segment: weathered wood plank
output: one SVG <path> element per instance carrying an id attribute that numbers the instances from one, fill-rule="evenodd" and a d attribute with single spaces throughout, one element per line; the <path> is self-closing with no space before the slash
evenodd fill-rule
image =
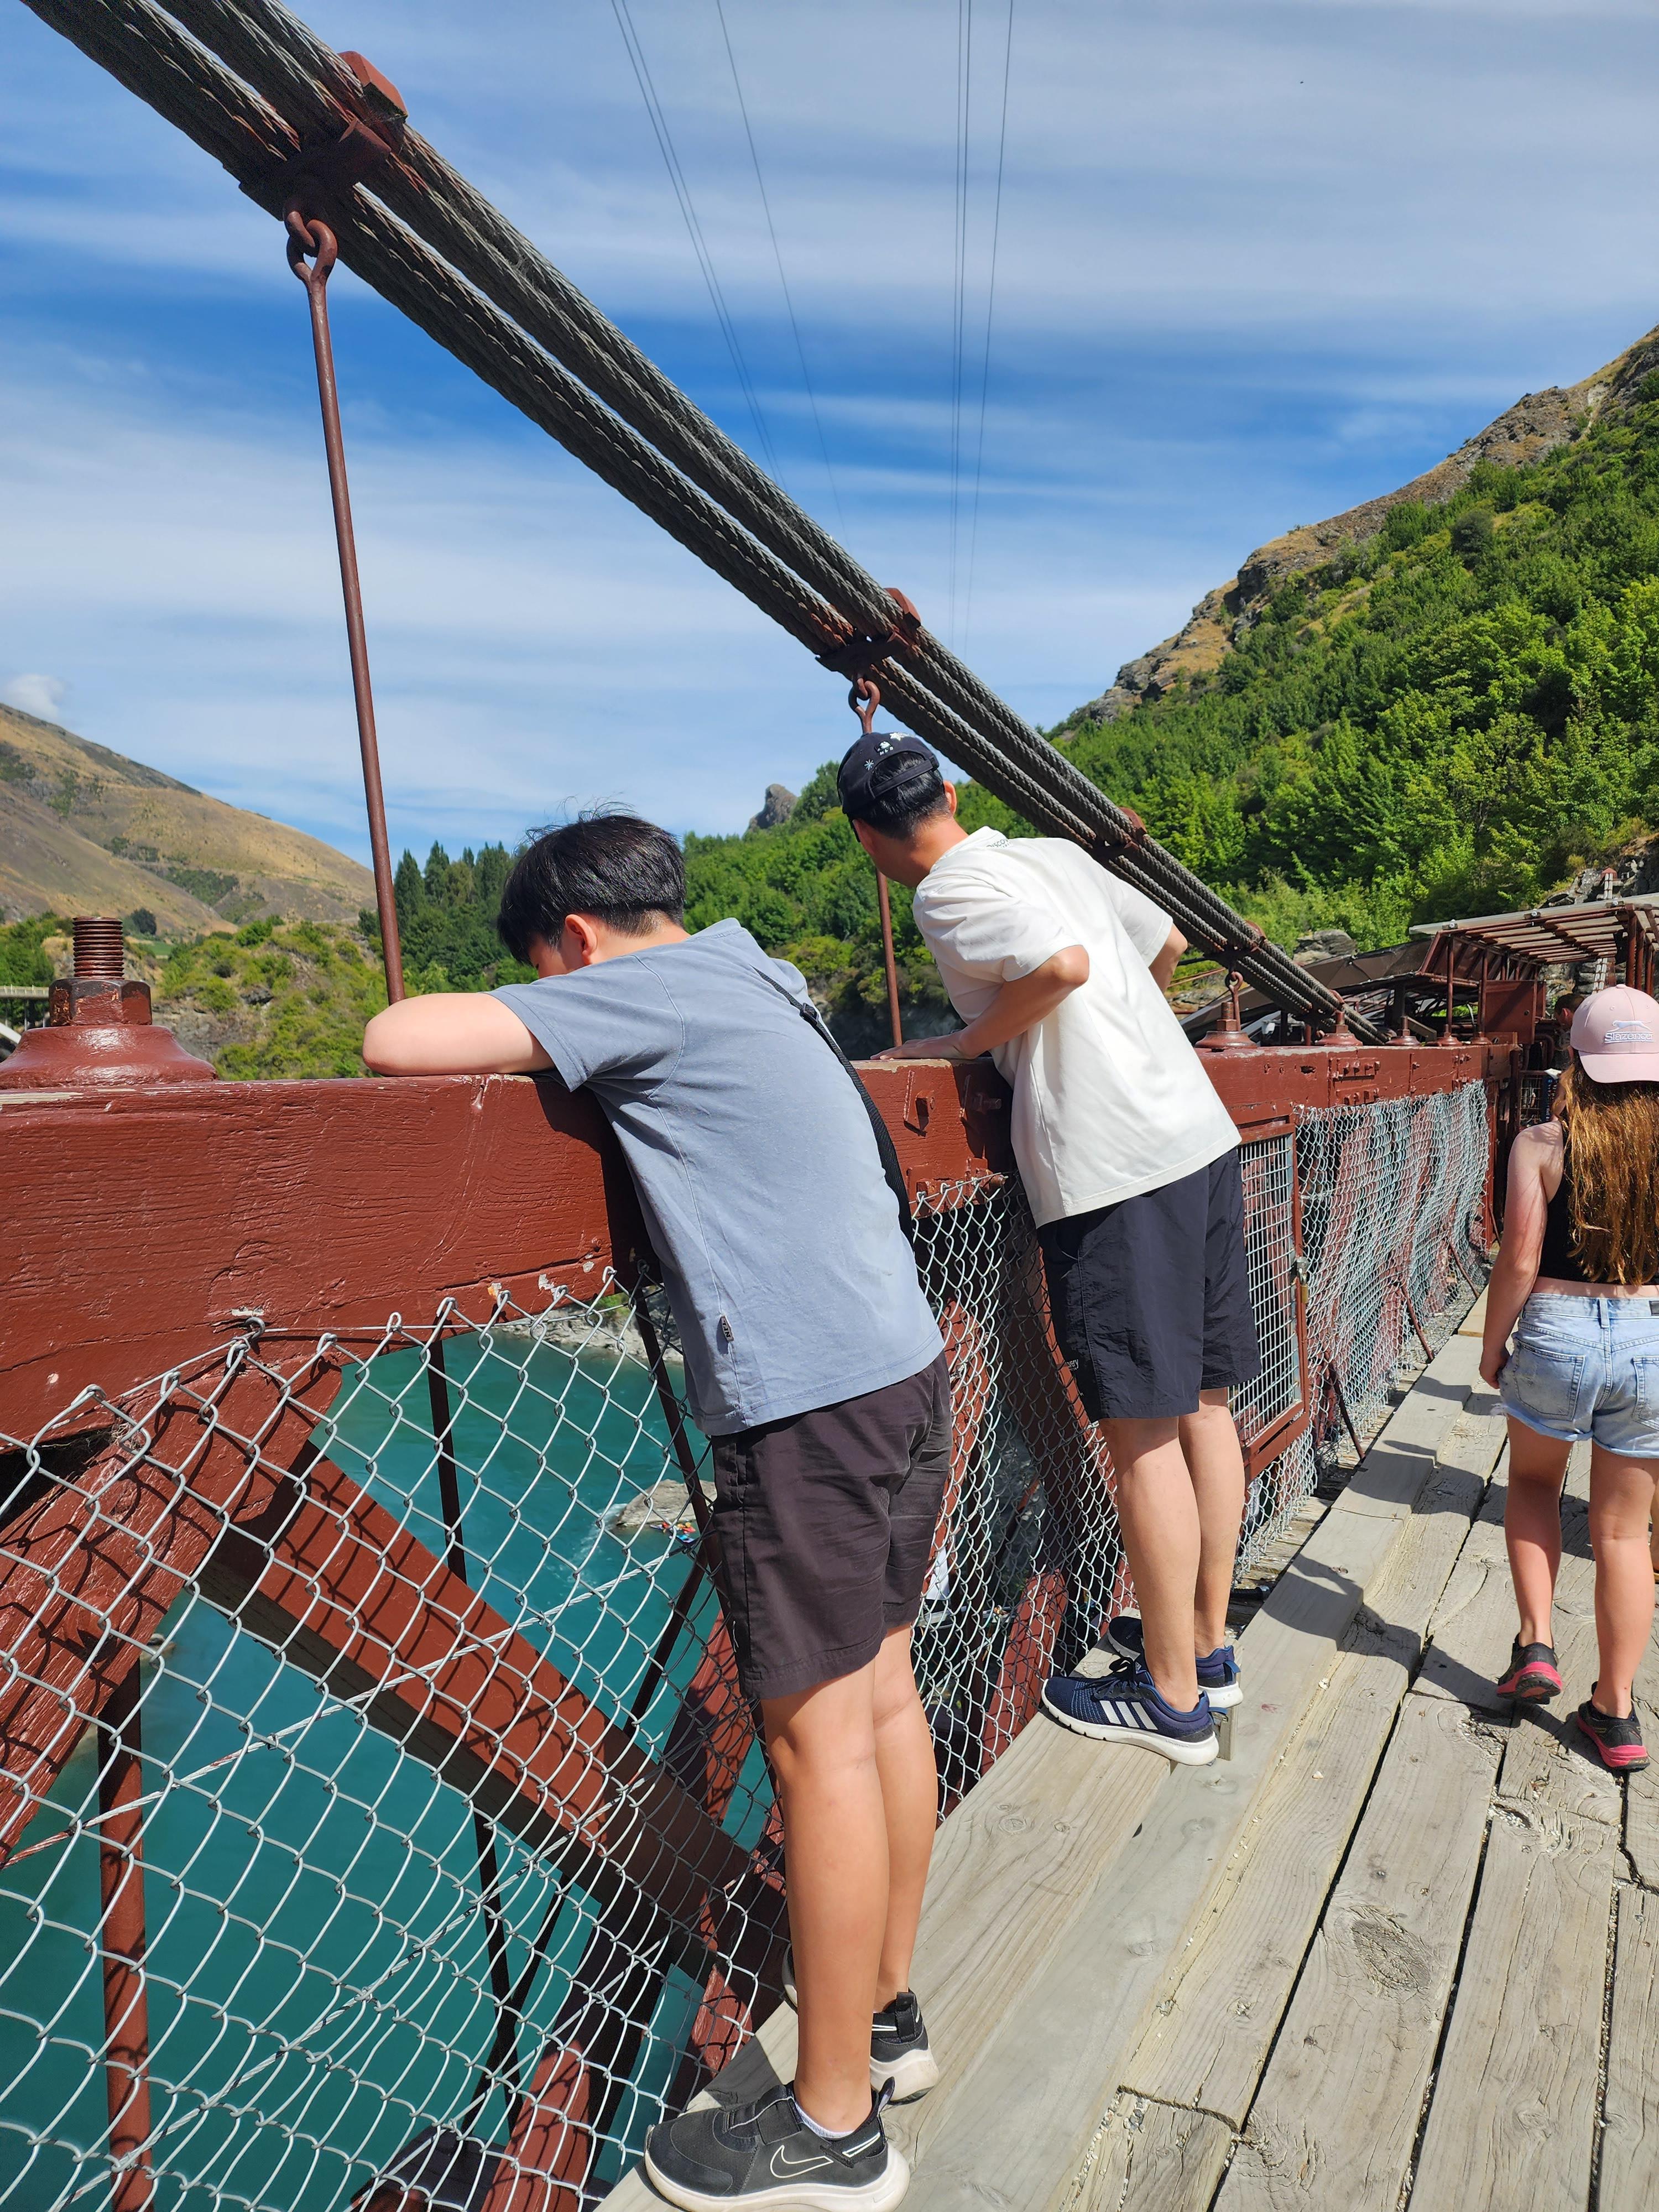
<path id="1" fill-rule="evenodd" d="M 927 2006 L 930 2038 L 941 2065 L 941 2082 L 922 2106 L 896 2109 L 889 2117 L 890 2135 L 908 2151 L 920 2115 L 945 2103 L 976 2056 L 1004 1994 L 1028 1981 L 1066 1931 L 1067 1923 L 1113 1851 L 1134 1829 L 1169 1772 L 1164 1760 L 1137 1751 L 1103 1747 L 1039 1721 L 1026 1729 L 945 1823 L 935 1847 L 913 1977 Z M 738 2102 L 793 2075 L 796 2049 L 794 2014 L 781 2006 L 699 2101 Z M 645 2212 L 660 2203 L 635 2171 L 606 2198 L 610 2212 Z"/>
<path id="2" fill-rule="evenodd" d="M 1090 2148 L 1067 2212 L 1207 2212 L 1234 2141 L 1232 2130 L 1213 2115 L 1147 2100 L 1125 2093 L 1118 2098 Z"/>
<path id="3" fill-rule="evenodd" d="M 1619 1892 L 1617 1940 L 1607 2054 L 1605 2116 L 1596 2212 L 1643 2212 L 1659 2200 L 1659 1897 L 1638 1887 L 1622 1887 Z"/>
<path id="4" fill-rule="evenodd" d="M 1516 1630 L 1516 1609 L 1504 1536 L 1504 1511 L 1507 1498 L 1506 1464 L 1493 1483 L 1431 1627 L 1430 1646 L 1417 1686 L 1425 1693 L 1453 1698 L 1476 1711 L 1508 1719 L 1513 1712 L 1512 1701 L 1500 1696 L 1497 1688 Z M 1577 1570 L 1588 1564 L 1588 1449 L 1572 1454 L 1563 1501 L 1563 1567 L 1559 1589 L 1562 1626 L 1577 1618 L 1583 1605 Z"/>
<path id="5" fill-rule="evenodd" d="M 1610 1915 L 1616 1859 L 1613 1838 L 1600 1822 L 1571 1820 L 1555 1813 L 1499 1807 L 1493 1814 L 1480 1888 L 1412 2196 L 1419 2212 L 1455 2207 L 1462 2212 L 1583 2212 L 1591 2166 Z"/>
<path id="6" fill-rule="evenodd" d="M 1480 1859 L 1499 1750 L 1447 1699 L 1407 1697 L 1376 1785 L 1310 1953 L 1219 2201 L 1220 2212 L 1395 2212 L 1407 2171 Z"/>
<path id="7" fill-rule="evenodd" d="M 1443 1449 L 1454 1463 L 1437 1467 L 1328 1675 L 1262 1796 L 1157 2002 L 1152 2020 L 1123 2075 L 1124 2087 L 1143 2096 L 1203 2107 L 1242 2125 L 1277 2027 L 1389 1735 L 1425 1627 L 1454 1566 L 1502 1442 L 1502 1424 L 1465 1413 L 1449 1431 Z"/>
<path id="8" fill-rule="evenodd" d="M 1659 1888 L 1659 1761 L 1654 1761 L 1645 1769 L 1630 1777 L 1625 1784 L 1624 1844 L 1638 1879 L 1650 1887 Z M 1659 1746 L 1659 1629 L 1657 1626 L 1636 1674 L 1635 1698 L 1644 1723 L 1644 1738 L 1651 1752 Z"/>
<path id="9" fill-rule="evenodd" d="M 1342 1653 L 1267 1786 L 1165 1979 L 1142 2041 L 1123 2069 L 1123 2087 L 1139 2095 L 1206 2109 L 1242 2126 L 1278 2026 L 1408 1684 L 1411 1647 L 1396 1638 L 1380 1651 Z"/>
<path id="10" fill-rule="evenodd" d="M 1125 2057 L 1140 2042 L 1168 1966 L 1223 1867 L 1260 1790 L 1330 1667 L 1338 1643 L 1389 1555 L 1433 1467 L 1433 1452 L 1462 1409 L 1475 1380 L 1476 1346 L 1454 1337 L 1429 1370 L 1431 1389 L 1406 1401 L 1402 1435 L 1425 1455 L 1409 1477 L 1396 1464 L 1391 1500 L 1373 1494 L 1353 1510 L 1339 1500 L 1240 1640 L 1247 1694 L 1237 1711 L 1233 1761 L 1207 1769 L 1179 1769 L 1159 1790 L 1142 1820 L 1073 1918 L 1038 1977 L 1000 2005 L 981 2051 L 951 2095 L 915 2106 L 918 2162 L 910 2202 L 915 2212 L 960 2206 L 982 2212 L 986 2176 L 1009 2201 L 1034 2209 L 1064 2204 L 1101 2117 L 1115 2097 Z"/>

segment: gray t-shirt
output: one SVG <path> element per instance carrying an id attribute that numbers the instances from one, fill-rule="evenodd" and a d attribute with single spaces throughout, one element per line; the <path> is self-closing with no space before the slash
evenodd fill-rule
<path id="1" fill-rule="evenodd" d="M 861 1395 L 913 1376 L 942 1350 L 860 1095 L 828 1043 L 796 1010 L 806 990 L 796 969 L 769 958 L 738 923 L 726 920 L 684 941 L 627 954 L 575 972 L 496 991 L 542 1046 L 567 1085 L 592 1091 L 617 1134 L 632 1173 L 685 1351 L 690 1410 L 707 1434 L 726 1434 Z"/>

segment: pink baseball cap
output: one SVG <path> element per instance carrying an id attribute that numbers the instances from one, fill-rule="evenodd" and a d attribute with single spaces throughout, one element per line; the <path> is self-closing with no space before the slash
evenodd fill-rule
<path id="1" fill-rule="evenodd" d="M 1573 1015 L 1570 1040 L 1588 1075 L 1599 1083 L 1659 1082 L 1659 1001 L 1649 994 L 1620 985 L 1593 994 Z"/>

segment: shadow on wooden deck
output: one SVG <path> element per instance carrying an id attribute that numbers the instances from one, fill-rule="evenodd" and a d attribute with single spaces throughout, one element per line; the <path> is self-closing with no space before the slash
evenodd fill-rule
<path id="1" fill-rule="evenodd" d="M 1246 1688 L 1230 1762 L 1173 1771 L 1155 1753 L 1091 1745 L 1037 1718 L 943 1827 L 914 1972 L 944 2078 L 929 2098 L 889 2118 L 914 2166 L 913 2212 L 1632 2212 L 1659 2203 L 1659 1768 L 1620 1786 L 1577 1750 L 1569 1717 L 1595 1671 L 1584 1455 L 1569 1471 L 1557 1640 L 1567 1688 L 1558 1713 L 1512 1713 L 1494 1690 L 1515 1625 L 1503 1540 L 1502 1418 L 1476 1376 L 1477 1337 L 1449 1340 L 1239 1639 Z M 793 2015 L 780 2011 L 716 2085 L 724 2101 L 792 2071 Z M 659 2201 L 635 2175 L 607 2200 L 612 2212 L 646 2212 Z M 1659 1661 L 1651 1650 L 1638 1692 L 1659 1704 Z"/>

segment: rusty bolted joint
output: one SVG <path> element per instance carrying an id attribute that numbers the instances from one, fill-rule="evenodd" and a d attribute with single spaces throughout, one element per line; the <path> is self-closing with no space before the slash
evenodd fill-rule
<path id="1" fill-rule="evenodd" d="M 26 1030 L 10 1057 L 0 1065 L 0 1091 L 44 1091 L 217 1079 L 215 1068 L 185 1052 L 167 1028 L 153 1024 L 149 987 L 143 980 L 126 977 L 122 927 L 116 917 L 82 917 L 74 921 L 74 973 L 50 985 L 46 1027 Z"/>
<path id="2" fill-rule="evenodd" d="M 297 197 L 308 204 L 349 204 L 356 186 L 400 158 L 407 118 L 407 106 L 395 86 L 359 52 L 343 51 L 339 57 L 355 80 L 350 108 L 335 101 L 332 130 L 310 137 L 287 161 L 243 190 L 268 207 L 278 210 Z"/>
<path id="3" fill-rule="evenodd" d="M 851 678 L 866 677 L 876 665 L 890 656 L 916 644 L 921 628 L 919 613 L 907 595 L 895 586 L 884 587 L 897 611 L 893 623 L 878 635 L 866 632 L 854 632 L 817 657 L 821 665 Z"/>
<path id="4" fill-rule="evenodd" d="M 1218 1021 L 1200 1041 L 1198 1048 L 1208 1053 L 1233 1052 L 1255 1049 L 1253 1042 L 1242 1025 L 1240 997 L 1243 977 L 1235 969 L 1228 973 Z"/>

